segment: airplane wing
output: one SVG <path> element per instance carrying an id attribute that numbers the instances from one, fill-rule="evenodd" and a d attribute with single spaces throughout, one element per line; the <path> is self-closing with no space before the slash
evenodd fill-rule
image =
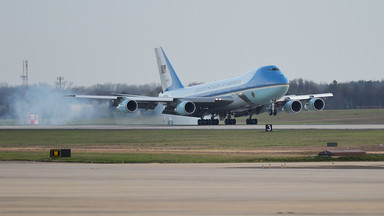
<path id="1" fill-rule="evenodd" d="M 68 95 L 68 97 L 80 98 L 89 99 L 96 99 L 111 100 L 126 99 L 130 98 L 138 102 L 171 102 L 175 99 L 174 98 L 162 97 L 152 97 L 133 95 L 128 95 L 130 96 L 122 95 L 110 96 L 92 95 Z"/>
<path id="2" fill-rule="evenodd" d="M 67 97 L 81 98 L 85 99 L 108 100 L 112 100 L 112 104 L 117 107 L 118 110 L 125 112 L 134 112 L 138 108 L 150 109 L 154 109 L 159 103 L 165 104 L 166 106 L 162 114 L 186 115 L 195 116 L 200 116 L 204 114 L 211 108 L 232 103 L 234 100 L 231 96 L 219 97 L 154 97 L 134 95 L 126 95 L 122 94 L 120 95 L 108 95 L 104 96 L 100 95 L 67 95 Z"/>
<path id="3" fill-rule="evenodd" d="M 128 96 L 124 95 L 109 96 L 109 95 L 104 96 L 100 95 L 67 95 L 67 97 L 81 98 L 88 99 L 102 99 L 107 100 L 126 99 L 130 99 L 134 100 L 138 102 L 170 102 L 185 101 L 189 101 L 200 104 L 204 104 L 208 105 L 211 103 L 228 103 L 233 102 L 233 98 L 231 97 L 151 97 L 147 96 L 131 95 Z"/>
<path id="4" fill-rule="evenodd" d="M 323 93 L 319 94 L 297 95 L 286 95 L 277 100 L 276 101 L 274 105 L 277 108 L 281 108 L 287 112 L 288 113 L 297 113 L 301 112 L 303 108 L 306 110 L 315 111 L 319 111 L 324 109 L 325 107 L 325 103 L 323 99 L 322 98 L 330 97 L 334 97 L 332 93 Z M 276 115 L 276 112 L 273 107 L 272 108 L 271 105 L 266 107 L 266 108 L 269 112 L 270 115 Z"/>
<path id="5" fill-rule="evenodd" d="M 282 102 L 290 100 L 309 100 L 313 98 L 334 97 L 332 93 L 323 93 L 321 94 L 317 94 L 299 95 L 288 95 L 284 96 L 276 101 L 277 102 Z"/>

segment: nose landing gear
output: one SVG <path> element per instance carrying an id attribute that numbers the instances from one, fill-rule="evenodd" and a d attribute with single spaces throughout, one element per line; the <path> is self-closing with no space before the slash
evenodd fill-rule
<path id="1" fill-rule="evenodd" d="M 272 101 L 271 104 L 270 108 L 269 113 L 270 116 L 274 115 L 275 117 L 277 115 L 277 111 L 275 107 L 275 101 Z"/>

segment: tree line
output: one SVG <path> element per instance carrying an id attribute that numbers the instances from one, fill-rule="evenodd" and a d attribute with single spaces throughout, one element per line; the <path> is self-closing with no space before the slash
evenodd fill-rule
<path id="1" fill-rule="evenodd" d="M 290 87 L 287 95 L 295 95 L 317 93 L 324 93 L 329 92 L 334 94 L 334 97 L 327 99 L 326 104 L 327 109 L 341 109 L 376 108 L 384 108 L 384 80 L 378 81 L 364 81 L 364 80 L 339 83 L 336 80 L 328 84 L 324 83 L 317 83 L 312 81 L 300 79 L 295 79 L 290 81 Z M 60 95 L 69 94 L 102 95 L 109 95 L 114 93 L 125 94 L 130 94 L 152 96 L 156 96 L 161 92 L 161 88 L 160 84 L 131 85 L 125 84 L 116 84 L 112 83 L 98 84 L 87 87 L 79 86 L 70 86 L 60 89 L 54 87 L 47 84 L 37 84 L 29 86 L 27 90 L 23 85 L 15 86 L 11 86 L 6 83 L 0 83 L 0 118 L 11 117 L 15 106 L 21 106 L 17 103 L 29 97 L 42 98 L 46 97 L 51 98 L 52 94 Z M 47 100 L 46 103 L 51 102 Z"/>
<path id="2" fill-rule="evenodd" d="M 365 81 L 363 80 L 340 83 L 335 80 L 329 84 L 319 83 L 314 83 L 316 82 L 300 79 L 296 79 L 291 81 L 289 90 L 287 94 L 301 94 L 322 93 L 329 92 L 334 94 L 334 96 L 327 99 L 326 105 L 327 109 L 348 109 L 371 108 L 384 108 L 384 80 L 378 81 Z"/>

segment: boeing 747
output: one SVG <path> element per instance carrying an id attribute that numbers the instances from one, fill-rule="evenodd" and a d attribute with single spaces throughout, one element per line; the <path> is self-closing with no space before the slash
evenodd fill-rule
<path id="1" fill-rule="evenodd" d="M 270 115 L 276 115 L 278 110 L 283 110 L 288 113 L 300 113 L 303 109 L 311 111 L 322 111 L 325 107 L 325 101 L 321 98 L 332 97 L 332 93 L 301 95 L 285 95 L 289 88 L 289 81 L 278 67 L 271 65 L 252 70 L 242 75 L 233 78 L 187 87 L 183 86 L 163 49 L 161 48 L 155 48 L 156 57 L 162 86 L 162 91 L 158 97 L 152 97 L 121 94 L 108 96 L 92 95 L 72 95 L 73 97 L 80 98 L 99 99 L 112 100 L 112 103 L 118 111 L 126 113 L 131 113 L 135 112 L 139 109 L 154 109 L 158 106 L 163 107 L 162 114 L 168 114 L 201 118 L 197 122 L 198 125 L 219 125 L 219 120 L 225 120 L 225 125 L 236 125 L 236 119 L 232 117 L 249 116 L 245 124 L 256 124 L 259 122 L 253 116 L 267 111 Z M 205 119 L 204 116 L 210 116 L 210 119 Z"/>

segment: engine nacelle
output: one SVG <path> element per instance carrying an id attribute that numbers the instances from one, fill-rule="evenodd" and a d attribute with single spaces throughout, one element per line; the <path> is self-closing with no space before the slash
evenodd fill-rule
<path id="1" fill-rule="evenodd" d="M 296 100 L 291 100 L 287 102 L 284 107 L 284 111 L 288 113 L 297 113 L 301 112 L 302 108 L 302 103 L 300 101 Z"/>
<path id="2" fill-rule="evenodd" d="M 183 101 L 176 106 L 175 111 L 177 114 L 182 115 L 190 115 L 194 113 L 196 109 L 196 105 L 193 102 L 189 101 Z"/>
<path id="3" fill-rule="evenodd" d="M 135 112 L 138 108 L 138 104 L 135 100 L 129 99 L 127 99 L 123 101 L 118 105 L 117 109 L 122 112 L 129 113 Z"/>
<path id="4" fill-rule="evenodd" d="M 307 105 L 307 109 L 310 111 L 320 111 L 324 109 L 325 107 L 325 103 L 323 99 L 319 98 L 313 98 L 309 100 Z"/>

